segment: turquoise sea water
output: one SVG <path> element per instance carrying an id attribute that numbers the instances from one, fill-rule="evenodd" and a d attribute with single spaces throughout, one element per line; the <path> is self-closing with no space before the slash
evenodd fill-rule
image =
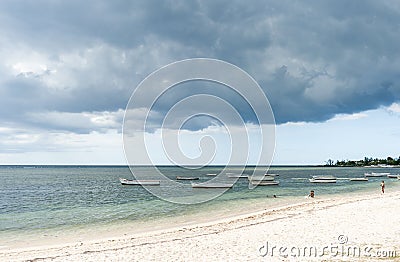
<path id="1" fill-rule="evenodd" d="M 363 177 L 365 172 L 388 172 L 392 174 L 400 174 L 400 168 L 339 168 L 317 167 L 271 167 L 269 173 L 280 174 L 276 179 L 280 181 L 280 186 L 260 186 L 254 189 L 248 189 L 248 179 L 238 179 L 234 187 L 216 199 L 202 204 L 188 205 L 169 203 L 154 196 L 140 186 L 124 186 L 120 184 L 118 177 L 133 178 L 128 167 L 62 166 L 1 166 L 0 171 L 0 237 L 13 234 L 21 234 L 25 232 L 39 232 L 94 225 L 106 225 L 110 223 L 132 221 L 142 222 L 205 212 L 222 207 L 239 206 L 244 210 L 248 204 L 264 200 L 267 206 L 270 201 L 276 201 L 270 196 L 277 195 L 280 200 L 306 196 L 310 190 L 315 190 L 316 195 L 329 194 L 342 194 L 363 190 L 379 190 L 379 184 L 381 180 L 385 180 L 388 191 L 393 186 L 398 186 L 400 181 L 396 179 L 382 178 L 372 178 L 367 182 L 351 182 L 339 178 L 355 177 Z M 176 176 L 189 176 L 200 177 L 200 183 L 212 178 L 206 175 L 208 173 L 219 173 L 223 167 L 210 167 L 192 170 L 174 167 L 160 167 L 161 171 L 173 180 Z M 335 184 L 312 184 L 307 180 L 313 175 L 334 175 L 340 179 Z M 136 167 L 135 172 L 149 172 L 149 167 Z M 224 172 L 235 172 L 235 166 Z M 252 168 L 248 167 L 244 173 L 250 173 Z M 191 183 L 185 181 L 181 183 Z"/>

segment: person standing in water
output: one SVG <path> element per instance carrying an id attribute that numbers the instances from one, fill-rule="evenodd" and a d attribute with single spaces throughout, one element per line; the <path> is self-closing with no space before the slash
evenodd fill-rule
<path id="1" fill-rule="evenodd" d="M 383 194 L 385 191 L 385 184 L 383 180 L 381 183 L 381 190 Z"/>
<path id="2" fill-rule="evenodd" d="M 314 198 L 314 190 L 311 190 L 309 195 L 306 197 L 311 198 L 309 197 Z"/>

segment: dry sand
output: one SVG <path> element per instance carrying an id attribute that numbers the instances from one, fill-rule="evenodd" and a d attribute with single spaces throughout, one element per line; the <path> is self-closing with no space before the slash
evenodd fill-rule
<path id="1" fill-rule="evenodd" d="M 317 197 L 313 199 L 303 199 L 298 203 L 291 205 L 206 223 L 143 233 L 129 233 L 129 228 L 126 233 L 106 240 L 101 236 L 89 241 L 75 242 L 70 239 L 65 239 L 65 244 L 22 248 L 0 249 L 0 261 L 169 261 L 355 261 L 400 261 L 400 191 L 384 193 L 364 193 L 343 197 Z"/>

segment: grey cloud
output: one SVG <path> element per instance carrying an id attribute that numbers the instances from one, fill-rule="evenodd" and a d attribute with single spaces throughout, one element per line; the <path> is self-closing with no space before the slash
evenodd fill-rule
<path id="1" fill-rule="evenodd" d="M 46 58 L 49 71 L 39 74 L 32 72 L 16 75 L 10 73 L 10 65 L 0 65 L 0 119 L 34 125 L 26 119 L 30 112 L 64 112 L 69 113 L 115 111 L 124 108 L 134 87 L 148 74 L 167 63 L 190 57 L 212 57 L 232 62 L 250 73 L 260 84 L 269 98 L 278 124 L 293 121 L 325 121 L 339 113 L 354 113 L 387 105 L 400 100 L 400 52 L 398 48 L 400 41 L 400 5 L 395 1 L 254 1 L 250 3 L 241 1 L 41 1 L 1 1 L 0 6 L 0 44 L 8 48 L 0 51 L 0 55 L 11 61 L 18 61 L 9 55 L 22 49 L 26 52 L 37 52 Z M 204 88 L 209 93 L 226 98 L 240 109 L 245 122 L 255 122 L 254 115 L 248 107 L 237 99 L 235 95 L 224 89 L 217 91 Z M 169 93 L 154 109 L 162 117 L 174 102 L 197 91 Z M 208 125 L 194 121 L 190 129 L 201 128 Z M 79 132 L 66 124 L 65 129 Z M 45 129 L 46 123 L 39 123 Z M 97 126 L 88 126 L 96 130 Z"/>

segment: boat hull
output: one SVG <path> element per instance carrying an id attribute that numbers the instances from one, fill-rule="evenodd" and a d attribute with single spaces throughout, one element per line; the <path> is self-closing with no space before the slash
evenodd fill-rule
<path id="1" fill-rule="evenodd" d="M 199 177 L 186 177 L 178 176 L 177 175 L 176 180 L 199 180 Z"/>
<path id="2" fill-rule="evenodd" d="M 158 180 L 131 180 L 120 178 L 120 183 L 123 185 L 148 185 L 155 186 L 160 185 L 160 181 Z"/>
<path id="3" fill-rule="evenodd" d="M 202 183 L 204 184 L 198 183 L 192 183 L 192 188 L 232 188 L 233 186 L 233 184 L 214 183 Z"/>
<path id="4" fill-rule="evenodd" d="M 273 176 L 271 177 L 279 176 L 279 174 L 267 173 L 266 172 L 265 176 Z"/>
<path id="5" fill-rule="evenodd" d="M 279 181 L 251 181 L 252 185 L 257 186 L 275 186 L 279 185 Z"/>
<path id="6" fill-rule="evenodd" d="M 262 181 L 274 181 L 274 176 L 270 176 L 266 175 L 267 176 L 256 177 L 252 176 L 254 177 L 248 177 L 249 181 L 252 182 L 252 181 L 256 182 L 259 181 L 257 182 Z"/>
<path id="7" fill-rule="evenodd" d="M 337 178 L 333 176 L 312 176 L 312 179 L 319 180 L 337 180 Z"/>
<path id="8" fill-rule="evenodd" d="M 364 176 L 367 177 L 383 177 L 391 174 L 389 173 L 365 173 Z"/>
<path id="9" fill-rule="evenodd" d="M 312 183 L 335 183 L 338 181 L 335 179 L 316 179 L 312 178 L 308 180 Z"/>
<path id="10" fill-rule="evenodd" d="M 230 174 L 232 175 L 226 175 L 230 178 L 248 178 L 248 176 L 246 175 L 242 175 L 236 174 L 238 175 L 234 174 Z"/>
<path id="11" fill-rule="evenodd" d="M 368 181 L 368 178 L 364 177 L 366 178 L 350 178 L 349 181 L 361 181 L 359 182 L 364 181 Z"/>

